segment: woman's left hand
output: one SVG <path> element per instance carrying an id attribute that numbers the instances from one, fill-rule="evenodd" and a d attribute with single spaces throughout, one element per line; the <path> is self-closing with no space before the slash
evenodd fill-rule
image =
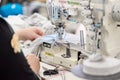
<path id="1" fill-rule="evenodd" d="M 18 34 L 20 40 L 32 40 L 30 41 L 34 40 L 39 37 L 44 35 L 44 32 L 38 28 L 36 27 L 31 27 L 23 29 L 22 29 L 15 32 L 16 33 Z"/>

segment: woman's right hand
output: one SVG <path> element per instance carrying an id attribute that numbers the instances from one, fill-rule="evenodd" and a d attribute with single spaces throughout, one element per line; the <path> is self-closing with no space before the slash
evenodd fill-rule
<path id="1" fill-rule="evenodd" d="M 35 56 L 37 55 L 32 54 L 28 54 L 26 57 L 26 58 L 28 62 L 28 63 L 33 71 L 37 74 L 39 73 L 40 68 L 40 64 L 39 59 Z"/>

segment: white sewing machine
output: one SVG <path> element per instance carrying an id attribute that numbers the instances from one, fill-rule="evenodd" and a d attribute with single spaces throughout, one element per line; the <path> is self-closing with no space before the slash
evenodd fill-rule
<path id="1" fill-rule="evenodd" d="M 65 31 L 66 32 L 62 31 L 67 29 L 62 29 L 61 27 L 58 29 L 57 34 L 56 34 L 49 36 L 45 37 L 46 38 L 48 37 L 48 40 L 44 40 L 43 43 L 42 48 L 40 48 L 40 53 L 41 61 L 45 62 L 49 64 L 56 65 L 60 65 L 64 66 L 68 68 L 70 68 L 80 63 L 81 59 L 85 58 L 87 56 L 92 54 L 94 46 L 93 45 L 94 39 L 89 39 L 93 36 L 95 36 L 95 35 L 94 31 L 91 31 L 88 29 L 95 29 L 91 27 L 93 23 L 92 13 L 91 9 L 92 9 L 90 5 L 89 0 L 84 0 L 80 2 L 76 0 L 77 1 L 73 1 L 69 2 L 70 4 L 76 6 L 73 8 L 70 6 L 70 8 L 66 7 L 71 10 L 71 8 L 75 10 L 72 11 L 74 12 L 69 11 L 64 14 L 69 15 L 75 16 L 71 18 L 73 19 L 71 20 L 76 19 L 74 23 L 78 24 L 77 25 L 73 25 L 72 23 L 72 27 L 76 27 L 77 32 L 77 35 L 75 34 L 68 33 Z M 65 15 L 62 15 L 63 13 L 62 9 L 60 9 L 60 6 L 56 6 L 54 3 L 55 7 L 52 5 L 53 6 L 53 11 L 49 11 L 50 18 L 53 18 L 50 20 L 55 20 L 60 18 L 58 17 L 61 16 L 60 19 L 62 21 L 68 22 L 64 24 L 69 24 L 69 22 L 65 21 L 65 18 L 62 18 Z M 86 29 L 89 30 L 87 33 L 89 38 L 88 41 L 89 41 L 87 44 L 86 39 Z M 62 12 L 59 16 L 55 14 L 57 14 L 57 13 L 54 9 L 55 9 Z M 80 23 L 82 22 L 85 26 L 87 27 L 85 27 L 81 24 Z M 77 9 L 79 11 L 76 11 L 76 10 Z M 78 16 L 78 18 L 75 17 Z M 52 8 L 50 5 L 49 6 Z M 78 12 L 79 12 L 79 14 L 77 13 Z M 68 25 L 66 26 L 69 27 Z M 78 29 L 79 27 L 79 30 L 77 30 Z M 80 17 L 81 19 L 79 19 Z M 81 21 L 82 19 L 83 21 Z M 61 35 L 59 35 L 60 33 Z M 50 41 L 49 39 L 50 37 Z M 81 5 L 78 5 L 79 4 Z M 51 12 L 53 13 L 50 13 Z M 89 21 L 91 22 L 88 22 Z M 62 36 L 62 39 L 61 37 Z"/>
<path id="2" fill-rule="evenodd" d="M 45 40 L 44 39 L 43 43 L 41 47 L 40 53 L 41 61 L 45 62 L 49 64 L 56 65 L 61 65 L 65 67 L 70 68 L 78 64 L 78 61 L 79 63 L 81 53 L 80 50 L 85 47 L 84 44 L 85 46 L 84 42 L 84 38 L 83 38 L 82 43 L 81 45 L 80 42 L 80 35 L 76 35 L 62 31 L 59 29 L 60 30 L 57 34 L 49 35 L 44 38 Z M 82 32 L 81 30 L 81 34 L 85 34 Z M 81 46 L 82 48 L 79 47 Z M 85 36 L 81 36 L 83 37 Z"/>
<path id="3" fill-rule="evenodd" d="M 85 33 L 86 35 L 85 31 L 85 27 L 76 20 L 75 22 L 74 22 L 73 18 L 71 22 L 68 21 L 70 20 L 66 20 L 66 21 L 64 20 L 67 19 L 68 14 L 69 15 L 78 15 L 76 11 L 70 12 L 68 9 L 68 12 L 64 12 L 61 10 L 67 10 L 68 6 L 67 4 L 67 7 L 63 9 L 64 4 L 63 6 L 62 4 L 62 7 L 55 4 L 59 4 L 55 2 L 53 6 L 52 4 L 52 7 L 49 5 L 51 4 L 47 5 L 51 7 L 49 8 L 53 8 L 50 10 L 54 10 L 53 11 L 49 11 L 49 18 L 50 16 L 51 20 L 55 20 L 55 21 L 60 19 L 60 21 L 64 21 L 65 21 L 65 24 L 65 25 L 62 25 L 62 27 L 57 26 L 58 30 L 57 29 L 57 34 L 52 35 L 45 37 L 46 38 L 48 37 L 48 40 L 44 41 L 41 49 L 40 50 L 40 54 L 39 52 L 41 59 L 41 61 L 45 62 L 49 64 L 56 65 L 61 65 L 70 69 L 72 67 L 78 64 L 80 59 L 81 51 L 82 49 L 84 52 L 85 46 L 86 41 L 85 36 L 86 38 Z M 76 27 L 77 30 L 77 27 L 81 28 L 81 31 L 77 32 L 80 34 L 77 35 L 69 33 L 63 30 L 67 29 L 65 27 L 66 24 L 75 28 L 71 28 L 75 30 Z M 76 1 L 78 2 L 77 0 L 72 2 L 69 2 L 70 4 L 76 2 Z M 67 18 L 63 18 L 64 15 Z M 48 4 L 50 2 L 46 3 Z M 77 9 L 75 8 L 74 8 L 75 10 Z M 71 25 L 69 25 L 70 22 Z M 77 25 L 75 26 L 74 24 L 75 24 Z M 62 9 L 59 8 L 61 7 Z M 49 39 L 50 37 L 50 41 Z M 70 8 L 71 10 L 71 7 Z M 53 13 L 50 13 L 51 12 Z"/>
<path id="4" fill-rule="evenodd" d="M 95 35 L 94 28 L 95 28 L 93 24 L 94 20 L 95 22 L 93 15 L 94 15 L 92 9 L 93 9 L 91 5 L 89 0 L 81 0 L 81 2 L 77 0 L 69 2 L 68 0 L 69 5 L 72 5 L 75 7 L 73 8 L 70 6 L 70 9 L 68 6 L 62 7 L 61 6 L 58 2 L 55 4 L 59 4 L 60 5 L 55 5 L 54 3 L 54 7 L 52 4 L 52 7 L 49 5 L 52 10 L 54 11 L 49 11 L 49 13 L 51 20 L 55 20 L 60 18 L 61 21 L 65 21 L 65 26 L 66 24 L 71 24 L 71 22 L 70 23 L 68 18 L 66 18 L 68 20 L 67 22 L 63 17 L 64 16 L 66 17 L 65 14 L 68 16 L 69 15 L 73 16 L 72 17 L 72 21 L 76 21 L 74 23 L 78 25 L 76 25 L 72 24 L 72 27 L 76 27 L 76 29 L 77 35 L 69 33 L 67 33 L 63 34 L 63 38 L 58 40 L 54 39 L 53 39 L 54 42 L 53 42 L 45 41 L 43 44 L 42 49 L 40 54 L 41 56 L 41 60 L 50 64 L 56 65 L 56 64 L 64 66 L 68 68 L 70 68 L 76 65 L 81 61 L 80 58 L 82 59 L 83 58 L 87 56 L 92 54 L 93 51 L 95 51 L 95 47 L 94 46 L 96 43 L 94 41 L 96 40 L 94 40 L 96 33 Z M 68 9 L 68 12 L 64 13 L 64 12 L 60 10 L 65 10 L 62 8 Z M 48 47 L 43 45 L 47 45 L 51 46 L 52 45 L 54 47 Z M 54 45 L 54 43 L 55 42 L 56 42 L 60 45 Z M 80 25 L 81 21 L 85 26 L 85 28 L 81 23 Z M 60 35 L 62 31 L 59 31 L 58 34 L 60 33 Z M 67 29 L 68 28 L 70 27 L 67 25 Z M 65 48 L 70 48 L 69 50 Z M 86 36 L 88 37 L 86 40 Z M 71 18 L 70 17 L 70 22 L 71 20 Z M 71 12 L 72 10 L 74 11 L 72 12 Z M 82 56 L 79 55 L 83 54 L 82 55 Z M 78 29 L 79 27 L 79 30 L 77 30 Z M 65 56 L 62 55 L 64 54 Z M 70 57 L 65 57 L 68 56 Z M 64 6 L 63 4 L 62 6 Z M 76 9 L 74 10 L 72 9 Z M 87 31 L 87 35 L 86 33 Z M 94 38 L 92 38 L 93 36 Z M 69 51 L 69 55 L 68 53 Z M 50 13 L 51 12 L 53 13 Z M 73 20 L 74 19 L 76 20 Z M 94 42 L 94 45 L 93 44 Z"/>
<path id="5" fill-rule="evenodd" d="M 101 35 L 97 37 L 100 38 L 100 50 L 99 48 L 97 49 L 96 47 L 96 51 L 94 55 L 94 52 L 93 55 L 88 57 L 88 59 L 84 60 L 83 63 L 83 67 L 80 67 L 80 65 L 74 68 L 72 71 L 74 74 L 80 77 L 84 77 L 87 79 L 97 80 L 101 79 L 99 80 L 116 80 L 120 79 L 120 60 L 118 59 L 120 54 L 120 44 L 119 40 L 120 42 L 119 34 L 120 36 L 120 32 L 119 28 L 120 24 L 119 22 L 120 20 L 119 16 L 120 18 L 119 10 L 120 12 L 120 6 L 119 8 L 120 4 L 119 5 L 120 1 L 120 0 L 104 0 L 103 3 L 103 11 L 104 9 L 102 21 L 103 23 L 101 29 Z M 83 75 L 81 76 L 81 74 L 83 70 Z M 81 69 L 82 71 L 80 71 Z"/>
<path id="6" fill-rule="evenodd" d="M 103 47 L 106 52 L 103 53 L 106 53 L 110 56 L 114 57 L 118 57 L 118 56 L 120 53 L 120 37 L 119 39 L 120 31 L 120 14 L 119 13 L 120 9 L 119 5 L 120 6 L 119 0 L 110 0 L 108 4 L 105 5 L 105 16 L 103 18 L 103 38 L 105 45 L 102 45 L 105 47 Z"/>

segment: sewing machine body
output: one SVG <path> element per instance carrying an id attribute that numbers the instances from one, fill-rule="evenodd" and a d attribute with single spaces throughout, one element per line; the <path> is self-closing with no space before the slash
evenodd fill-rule
<path id="1" fill-rule="evenodd" d="M 70 49 L 69 50 L 71 51 L 67 52 L 70 54 L 70 57 L 65 57 L 62 55 L 66 55 L 67 49 L 67 47 L 66 42 L 70 40 L 65 41 L 63 40 L 61 44 L 59 41 L 56 43 L 57 45 L 54 44 L 46 41 L 47 42 L 43 42 L 41 50 L 41 54 L 40 52 L 41 56 L 41 61 L 45 62 L 49 64 L 56 65 L 61 65 L 65 67 L 70 68 L 78 64 L 80 57 L 80 53 L 81 55 L 79 48 L 79 40 L 77 40 L 78 42 L 78 44 L 75 43 L 74 45 L 74 39 L 72 44 L 71 42 L 70 45 Z M 75 36 L 71 38 L 73 38 L 76 39 L 80 37 L 78 35 L 74 35 L 69 33 L 69 35 Z M 69 37 L 68 35 L 67 37 Z"/>
<path id="2" fill-rule="evenodd" d="M 120 36 L 120 31 L 119 24 L 120 26 L 119 17 L 120 17 L 119 14 L 119 9 L 120 11 L 119 5 L 120 1 L 118 0 L 112 0 L 114 1 L 110 1 L 108 2 L 110 3 L 106 4 L 105 9 L 105 16 L 103 18 L 103 31 L 102 29 L 103 33 L 103 39 L 104 45 L 103 43 L 104 48 L 103 46 L 104 49 L 102 50 L 106 52 L 103 53 L 107 53 L 109 56 L 113 57 L 117 57 L 120 53 L 120 39 L 119 34 Z"/>
<path id="3" fill-rule="evenodd" d="M 41 59 L 44 62 L 48 63 L 48 64 L 52 64 L 52 65 L 61 65 L 70 68 L 78 64 L 77 55 L 78 55 L 78 51 L 75 50 L 70 50 L 72 53 L 71 55 L 73 56 L 71 58 L 64 58 L 64 57 L 62 57 L 63 54 L 65 54 L 66 50 L 65 50 L 65 47 L 59 47 L 59 48 L 57 48 L 57 50 L 54 50 L 54 49 L 56 49 L 55 46 L 54 49 L 51 49 L 49 48 L 49 49 L 44 47 L 44 51 L 41 54 L 42 59 Z M 60 49 L 63 49 L 60 51 Z M 52 50 L 54 50 L 54 52 Z"/>

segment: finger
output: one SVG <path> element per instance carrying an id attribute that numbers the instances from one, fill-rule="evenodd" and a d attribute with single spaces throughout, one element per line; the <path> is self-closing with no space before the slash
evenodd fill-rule
<path id="1" fill-rule="evenodd" d="M 31 36 L 33 36 L 31 40 L 34 40 L 42 36 L 40 35 L 35 33 Z"/>
<path id="2" fill-rule="evenodd" d="M 28 59 L 37 59 L 36 55 L 32 54 L 29 54 L 25 57 Z"/>
<path id="3" fill-rule="evenodd" d="M 37 34 L 41 36 L 44 35 L 44 30 L 43 30 L 40 28 L 35 27 L 31 27 Z"/>
<path id="4" fill-rule="evenodd" d="M 43 30 L 39 29 L 36 29 L 36 33 L 41 36 L 44 35 L 44 34 Z"/>
<path id="5" fill-rule="evenodd" d="M 43 36 L 44 34 L 44 32 L 39 30 L 37 32 L 38 35 Z"/>

